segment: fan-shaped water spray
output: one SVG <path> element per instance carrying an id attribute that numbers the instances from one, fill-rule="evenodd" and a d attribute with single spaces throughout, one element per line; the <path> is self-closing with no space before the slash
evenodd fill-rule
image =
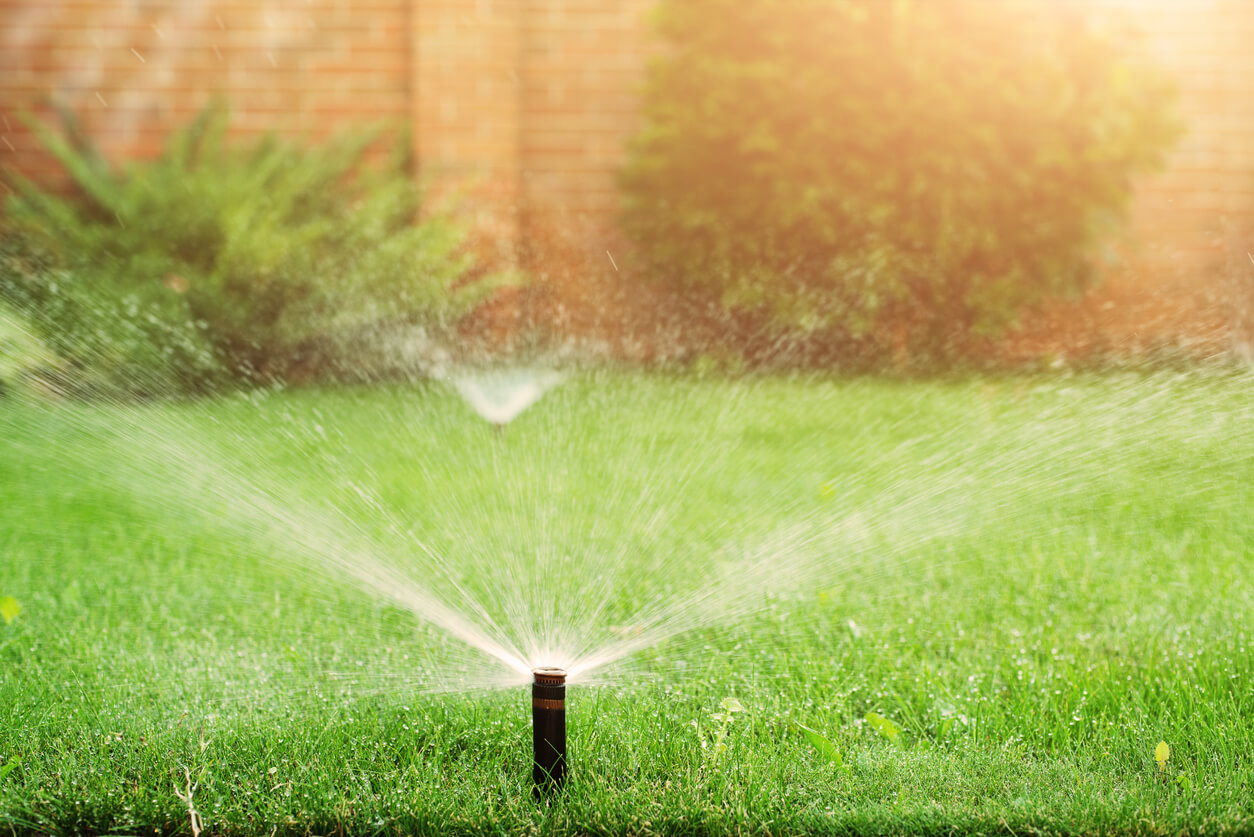
<path id="1" fill-rule="evenodd" d="M 466 402 L 483 418 L 501 429 L 534 403 L 553 387 L 561 382 L 563 374 L 554 369 L 526 367 L 502 367 L 489 369 L 465 370 L 449 373 L 447 378 Z"/>
<path id="2" fill-rule="evenodd" d="M 697 390 L 665 402 L 653 400 L 647 424 L 617 423 L 612 437 L 594 438 L 588 418 L 608 414 L 618 393 L 602 393 L 595 378 L 555 402 L 501 445 L 483 445 L 465 425 L 449 422 L 449 413 L 429 406 L 429 393 L 399 394 L 372 423 L 380 458 L 372 461 L 335 425 L 359 407 L 348 395 L 338 407 L 326 397 L 313 409 L 259 392 L 219 410 L 215 434 L 192 428 L 177 407 L 54 408 L 65 437 L 56 442 L 62 458 L 84 457 L 83 477 L 118 483 L 140 502 L 196 509 L 270 561 L 337 584 L 346 582 L 416 617 L 456 641 L 441 651 L 456 661 L 418 672 L 385 672 L 406 688 L 429 691 L 527 683 L 536 666 L 560 666 L 576 684 L 613 676 L 613 666 L 710 626 L 734 624 L 769 608 L 782 596 L 831 588 L 851 573 L 881 572 L 903 550 L 962 531 L 995 508 L 1006 511 L 1041 480 L 1078 494 L 1086 487 L 1067 478 L 1068 461 L 1051 453 L 1067 447 L 1036 425 L 1037 436 L 997 456 L 973 462 L 963 446 L 940 446 L 925 458 L 917 454 L 925 439 L 905 441 L 901 456 L 916 469 L 883 486 L 861 486 L 853 473 L 782 495 L 725 498 L 730 506 L 756 505 L 756 518 L 728 516 L 706 498 L 727 489 L 728 471 L 745 460 L 715 441 L 667 442 L 665 428 L 694 413 L 705 416 L 710 441 L 735 425 L 736 403 L 703 403 Z M 275 458 L 280 443 L 302 452 L 293 466 Z M 103 447 L 112 473 L 93 474 Z M 536 374 L 519 376 L 534 393 Z"/>
<path id="3" fill-rule="evenodd" d="M 747 423 L 745 406 L 776 403 L 775 383 L 751 381 L 712 388 L 591 373 L 572 377 L 507 434 L 489 445 L 442 386 L 414 386 L 373 393 L 262 391 L 209 404 L 101 405 L 14 403 L 3 416 L 33 445 L 48 447 L 80 480 L 110 485 L 129 503 L 169 510 L 168 518 L 211 528 L 242 555 L 238 587 L 247 590 L 253 558 L 350 602 L 356 595 L 390 609 L 412 634 L 402 649 L 416 654 L 380 654 L 319 667 L 319 672 L 364 693 L 453 691 L 535 683 L 537 667 L 561 668 L 572 685 L 621 682 L 625 673 L 676 675 L 684 664 L 727 654 L 783 653 L 800 636 L 832 626 L 786 622 L 789 600 L 858 585 L 892 597 L 906 594 L 875 580 L 961 562 L 945 545 L 991 521 L 1010 527 L 1047 487 L 1059 526 L 1074 508 L 1089 507 L 1094 485 L 1080 476 L 1102 462 L 1117 468 L 1129 424 L 1189 435 L 1206 430 L 1206 399 L 1169 381 L 1110 389 L 1101 415 L 1078 415 L 1065 381 L 998 403 L 1015 418 L 1005 423 L 978 403 L 923 430 L 913 418 L 931 396 L 927 390 L 859 417 L 863 388 L 841 385 L 815 399 L 814 427 L 793 443 L 771 435 L 770 411 Z M 816 443 L 834 432 L 847 440 L 833 456 Z M 190 572 L 218 572 L 213 559 Z"/>

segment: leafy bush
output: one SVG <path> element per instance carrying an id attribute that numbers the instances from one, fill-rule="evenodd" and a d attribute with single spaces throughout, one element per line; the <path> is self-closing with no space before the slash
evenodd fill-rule
<path id="1" fill-rule="evenodd" d="M 43 344 L 34 334 L 25 319 L 4 303 L 0 301 L 0 397 L 5 396 L 14 385 L 21 385 L 26 378 L 38 375 L 40 367 L 46 367 L 53 363 L 54 359 Z"/>
<path id="2" fill-rule="evenodd" d="M 53 254 L 24 230 L 5 229 L 4 245 L 0 254 L 0 299 L 13 306 L 28 326 L 35 331 L 55 357 L 44 358 L 38 369 L 27 369 L 62 391 L 73 393 L 150 395 L 202 391 L 225 379 L 224 371 L 205 335 L 205 328 L 194 320 L 185 299 L 156 283 L 145 282 L 146 276 L 129 261 L 115 257 L 99 258 L 92 264 L 88 255 Z"/>
<path id="3" fill-rule="evenodd" d="M 1134 174 L 1154 168 L 1178 132 L 1165 80 L 1133 65 L 1117 46 L 1086 26 L 1079 2 L 1028 0 L 661 0 L 657 19 L 666 47 L 651 69 L 644 96 L 644 120 L 624 172 L 625 224 L 651 274 L 716 299 L 727 311 L 757 316 L 792 334 L 820 334 L 881 353 L 893 347 L 931 356 L 973 335 L 996 333 L 1025 306 L 1082 290 L 1095 280 L 1094 255 L 1123 214 Z"/>
<path id="4" fill-rule="evenodd" d="M 67 117 L 63 132 L 34 121 L 32 125 L 72 178 L 70 194 L 54 193 L 18 177 L 8 177 L 15 194 L 8 202 L 3 257 L 0 261 L 0 297 L 23 311 L 65 363 L 77 387 L 141 395 L 199 392 L 242 379 L 274 379 L 294 374 L 323 378 L 359 372 L 363 351 L 385 356 L 389 338 L 398 340 L 457 318 L 484 297 L 494 280 L 478 275 L 464 249 L 465 233 L 446 217 L 430 216 L 416 222 L 423 203 L 410 175 L 406 141 L 384 160 L 370 150 L 379 145 L 377 132 L 341 136 L 311 149 L 272 136 L 242 147 L 226 142 L 227 112 L 215 107 L 173 135 L 161 157 L 116 168 L 108 164 Z"/>

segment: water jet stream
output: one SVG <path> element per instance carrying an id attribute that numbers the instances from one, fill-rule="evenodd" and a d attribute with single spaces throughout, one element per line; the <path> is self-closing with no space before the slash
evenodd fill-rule
<path id="1" fill-rule="evenodd" d="M 562 381 L 563 375 L 554 369 L 519 367 L 498 369 L 464 370 L 448 374 L 447 378 L 461 396 L 481 417 L 495 425 L 498 431 Z"/>
<path id="2" fill-rule="evenodd" d="M 403 393 L 387 403 L 384 424 L 368 426 L 384 466 L 410 461 L 391 486 L 335 426 L 334 398 L 321 397 L 312 411 L 299 393 L 255 396 L 213 407 L 219 424 L 206 432 L 203 406 L 191 423 L 174 407 L 52 407 L 27 413 L 51 427 L 44 444 L 64 458 L 81 458 L 83 475 L 126 488 L 141 503 L 193 509 L 215 529 L 237 532 L 269 561 L 351 585 L 404 610 L 452 639 L 438 653 L 463 654 L 454 665 L 383 673 L 418 692 L 526 684 L 538 664 L 562 666 L 570 684 L 610 679 L 651 649 L 767 612 L 782 596 L 808 596 L 929 559 L 924 546 L 979 529 L 988 519 L 1012 526 L 1019 507 L 1046 489 L 1053 503 L 1085 498 L 1092 485 L 1075 477 L 1076 458 L 1115 456 L 1093 416 L 1076 423 L 1065 395 L 1051 395 L 1045 411 L 986 450 L 973 449 L 966 423 L 936 432 L 902 431 L 908 419 L 882 420 L 859 431 L 870 437 L 902 437 L 897 449 L 879 447 L 878 483 L 865 485 L 858 467 L 859 441 L 841 448 L 853 459 L 822 465 L 820 475 L 849 477 L 816 503 L 814 478 L 773 480 L 770 490 L 751 497 L 757 516 L 728 517 L 719 509 L 743 507 L 746 498 L 723 493 L 733 468 L 756 467 L 743 450 L 704 439 L 744 439 L 737 401 L 754 393 L 751 386 L 719 389 L 717 402 L 704 404 L 693 389 L 686 396 L 651 402 L 647 427 L 619 419 L 597 439 L 587 418 L 626 411 L 621 394 L 590 385 L 577 399 L 552 399 L 535 417 L 545 443 L 488 445 L 430 394 Z M 1133 389 L 1112 408 L 1112 422 L 1158 421 L 1167 403 L 1181 425 L 1196 429 L 1206 405 L 1183 403 L 1166 387 Z M 667 440 L 666 428 L 691 424 L 694 411 L 703 417 L 703 443 Z M 300 453 L 298 464 L 287 473 L 272 446 Z"/>

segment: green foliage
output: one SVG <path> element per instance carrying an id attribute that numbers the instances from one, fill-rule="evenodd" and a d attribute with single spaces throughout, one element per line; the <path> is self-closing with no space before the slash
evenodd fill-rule
<path id="1" fill-rule="evenodd" d="M 820 755 L 823 760 L 831 764 L 841 771 L 849 771 L 839 750 L 832 741 L 821 733 L 807 726 L 799 724 L 794 724 L 814 750 Z"/>
<path id="2" fill-rule="evenodd" d="M 52 360 L 48 351 L 32 332 L 25 319 L 0 302 L 0 396 L 4 396 L 10 387 Z"/>
<path id="3" fill-rule="evenodd" d="M 224 371 L 207 338 L 205 324 L 195 321 L 186 299 L 150 279 L 144 268 L 161 269 L 156 259 L 104 256 L 93 261 L 89 250 L 75 250 L 76 237 L 67 234 L 62 252 L 53 251 L 51 230 L 47 242 L 25 229 L 5 228 L 0 256 L 0 300 L 14 307 L 54 357 L 37 359 L 36 368 L 23 371 L 37 374 L 64 391 L 144 395 L 203 390 L 224 379 Z M 50 197 L 49 206 L 69 202 Z"/>
<path id="4" fill-rule="evenodd" d="M 893 743 L 901 743 L 900 739 L 901 729 L 898 725 L 874 712 L 867 712 L 864 718 L 865 722 L 873 729 L 883 737 Z"/>
<path id="5" fill-rule="evenodd" d="M 711 762 L 715 763 L 728 751 L 727 738 L 735 719 L 735 714 L 747 711 L 744 705 L 736 697 L 728 697 L 719 702 L 720 711 L 710 713 L 710 719 L 714 724 L 712 740 L 708 739 L 699 722 L 695 719 L 689 723 L 696 732 L 701 749 L 707 753 Z"/>
<path id="6" fill-rule="evenodd" d="M 644 97 L 644 122 L 624 171 L 625 221 L 651 274 L 793 335 L 814 335 L 882 354 L 891 349 L 934 354 L 953 342 L 998 332 L 1026 306 L 1083 290 L 1095 280 L 1094 259 L 1126 209 L 1133 175 L 1155 168 L 1178 132 L 1165 79 L 1133 64 L 1120 47 L 1087 25 L 1080 3 L 1051 0 L 662 0 L 656 20 L 667 48 L 651 69 Z"/>
<path id="7" fill-rule="evenodd" d="M 0 618 L 3 618 L 5 624 L 9 624 L 20 615 L 22 609 L 19 602 L 12 596 L 4 596 L 0 598 Z"/>
<path id="8" fill-rule="evenodd" d="M 22 310 L 73 372 L 77 385 L 136 394 L 202 391 L 240 378 L 331 377 L 354 371 L 364 350 L 386 355 L 386 341 L 444 324 L 478 302 L 493 282 L 472 276 L 473 264 L 463 251 L 464 232 L 445 217 L 428 215 L 416 223 L 424 205 L 413 183 L 404 139 L 385 159 L 378 159 L 379 131 L 343 135 L 309 148 L 271 136 L 244 146 L 227 142 L 228 112 L 214 107 L 172 135 L 161 157 L 117 167 L 108 164 L 67 117 L 63 132 L 32 120 L 32 126 L 72 179 L 72 193 L 58 194 L 13 176 L 0 274 L 0 297 Z"/>

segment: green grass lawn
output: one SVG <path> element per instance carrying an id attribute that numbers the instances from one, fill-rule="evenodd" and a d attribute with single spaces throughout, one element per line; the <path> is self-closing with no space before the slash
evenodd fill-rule
<path id="1" fill-rule="evenodd" d="M 554 391 L 497 436 L 442 385 L 376 390 L 278 393 L 192 404 L 122 408 L 0 400 L 0 597 L 12 596 L 22 611 L 0 627 L 0 833 L 284 833 L 540 832 L 547 833 L 1250 833 L 1254 828 L 1254 382 L 1249 377 L 1188 375 L 992 378 L 918 383 L 771 378 L 724 381 L 589 372 Z M 528 688 L 484 688 L 510 671 L 430 624 L 438 601 L 520 653 L 639 646 L 568 689 L 571 777 L 563 793 L 545 805 L 531 800 Z"/>

